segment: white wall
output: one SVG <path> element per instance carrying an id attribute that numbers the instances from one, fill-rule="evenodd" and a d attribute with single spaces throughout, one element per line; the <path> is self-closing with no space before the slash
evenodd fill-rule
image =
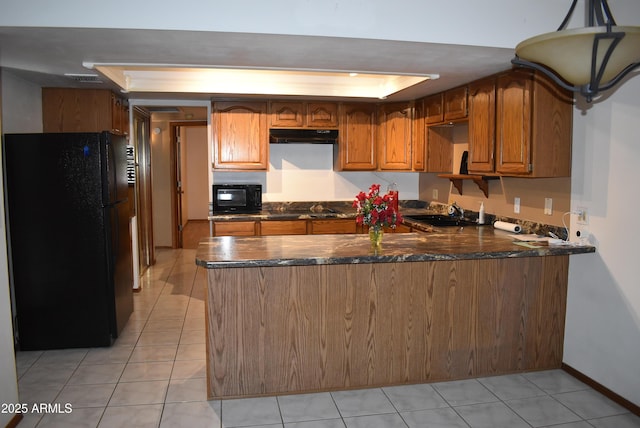
<path id="1" fill-rule="evenodd" d="M 154 245 L 158 247 L 172 247 L 172 226 L 171 219 L 173 215 L 171 201 L 171 194 L 175 191 L 175 187 L 171 180 L 170 146 L 171 142 L 170 133 L 170 126 L 168 122 L 156 122 L 152 120 L 151 125 L 152 130 L 150 144 L 151 149 L 152 203 L 153 231 Z M 156 128 L 160 130 L 159 133 L 155 133 Z"/>
<path id="2" fill-rule="evenodd" d="M 0 68 L 0 134 L 14 132 L 41 132 L 42 128 L 40 88 L 16 77 L 6 70 Z M 8 271 L 7 248 L 3 243 L 0 247 L 0 403 L 19 403 L 13 340 L 12 314 Z M 5 239 L 4 203 L 0 203 L 0 239 Z M 14 415 L 0 412 L 0 426 L 6 426 Z M 0 185 L 0 200 L 4 200 L 3 185 Z M 0 183 L 3 178 L 0 174 Z"/>
<path id="3" fill-rule="evenodd" d="M 186 180 L 185 194 L 187 194 L 188 214 L 187 220 L 206 220 L 209 213 L 209 205 L 211 189 L 209 185 L 209 172 L 211 164 L 208 157 L 208 141 L 207 126 L 201 126 L 195 127 L 187 126 L 182 128 L 181 139 L 182 143 L 186 148 L 186 162 L 188 166 L 183 172 L 183 179 Z"/>
<path id="4" fill-rule="evenodd" d="M 589 241 L 597 246 L 597 252 L 592 255 L 572 256 L 570 264 L 569 286 L 564 361 L 568 364 L 636 404 L 640 406 L 640 273 L 638 254 L 640 231 L 636 218 L 640 210 L 640 199 L 637 186 L 640 181 L 640 140 L 638 136 L 638 119 L 640 115 L 640 77 L 636 76 L 618 88 L 609 99 L 595 104 L 583 114 L 578 108 L 574 113 L 572 210 L 586 206 L 589 214 Z M 572 229 L 575 233 L 577 227 L 572 220 Z"/>
<path id="5" fill-rule="evenodd" d="M 389 182 L 397 182 L 400 199 L 418 199 L 419 174 L 407 172 L 339 172 L 333 170 L 334 152 L 337 148 L 330 144 L 270 144 L 269 172 L 217 172 L 213 174 L 214 183 L 257 183 L 263 185 L 263 201 L 268 202 L 295 201 L 315 201 L 354 200 L 358 191 L 366 191 L 372 183 L 382 184 L 383 191 Z"/>
<path id="6" fill-rule="evenodd" d="M 2 133 L 11 133 L 42 132 L 43 128 L 42 119 L 42 91 L 41 87 L 30 82 L 24 80 L 7 70 L 3 68 L 2 73 L 4 81 L 2 99 L 4 129 Z"/>

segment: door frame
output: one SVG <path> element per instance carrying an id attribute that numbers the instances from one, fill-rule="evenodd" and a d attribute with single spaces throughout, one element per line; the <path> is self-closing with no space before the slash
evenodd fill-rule
<path id="1" fill-rule="evenodd" d="M 181 204 L 179 203 L 177 183 L 178 181 L 178 171 L 179 167 L 178 162 L 178 141 L 177 136 L 178 128 L 183 127 L 188 127 L 203 126 L 206 128 L 208 124 L 207 121 L 178 121 L 169 123 L 170 127 L 170 174 L 171 182 L 173 186 L 171 193 L 171 215 L 172 237 L 172 249 L 182 248 L 182 237 L 179 223 L 178 222 L 182 208 Z"/>
<path id="2" fill-rule="evenodd" d="M 129 143 L 134 145 L 136 179 L 135 186 L 135 212 L 137 217 L 138 235 L 138 242 L 139 270 L 141 274 L 150 266 L 155 264 L 155 249 L 153 237 L 153 211 L 151 174 L 150 115 L 143 107 L 132 107 L 130 139 Z M 142 124 L 140 129 L 137 125 Z"/>

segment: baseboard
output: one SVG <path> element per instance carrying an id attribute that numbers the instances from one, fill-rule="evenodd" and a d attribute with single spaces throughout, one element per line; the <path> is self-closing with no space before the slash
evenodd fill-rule
<path id="1" fill-rule="evenodd" d="M 13 417 L 5 427 L 6 428 L 14 428 L 18 426 L 19 422 L 23 419 L 23 415 L 21 414 L 15 414 Z"/>
<path id="2" fill-rule="evenodd" d="M 563 362 L 561 368 L 569 374 L 602 394 L 611 400 L 624 407 L 631 412 L 640 417 L 640 407 L 621 396 L 584 374 L 570 366 L 564 363 Z"/>

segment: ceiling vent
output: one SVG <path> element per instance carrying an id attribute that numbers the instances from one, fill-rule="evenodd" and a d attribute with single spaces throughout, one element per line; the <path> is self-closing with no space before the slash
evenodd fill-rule
<path id="1" fill-rule="evenodd" d="M 176 107 L 166 106 L 148 106 L 146 107 L 145 107 L 149 113 L 180 113 L 180 109 Z"/>
<path id="2" fill-rule="evenodd" d="M 64 76 L 78 83 L 104 83 L 102 79 L 99 75 L 95 74 L 81 74 L 65 73 Z"/>

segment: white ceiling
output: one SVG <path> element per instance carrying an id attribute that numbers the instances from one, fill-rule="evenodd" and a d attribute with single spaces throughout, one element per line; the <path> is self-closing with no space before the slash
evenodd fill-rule
<path id="1" fill-rule="evenodd" d="M 413 99 L 450 88 L 511 67 L 510 61 L 517 43 L 531 36 L 555 30 L 568 10 L 571 0 L 458 0 L 436 1 L 414 0 L 333 0 L 324 2 L 305 0 L 252 0 L 230 1 L 191 0 L 177 4 L 172 0 L 113 0 L 98 7 L 85 0 L 1 0 L 0 5 L 0 66 L 43 86 L 85 86 L 65 77 L 65 73 L 88 73 L 82 63 L 93 63 L 239 67 L 405 74 L 439 74 L 439 79 L 416 85 L 389 97 L 389 101 Z M 638 25 L 638 0 L 608 0 L 619 25 Z M 129 99 L 167 99 L 167 93 L 129 93 Z M 207 100 L 222 94 L 208 93 L 184 95 L 185 99 Z M 574 16 L 570 26 L 584 26 L 584 18 L 579 11 Z M 584 10 L 588 0 L 580 0 L 578 10 Z"/>
<path id="2" fill-rule="evenodd" d="M 92 87 L 97 85 L 78 83 L 64 76 L 65 73 L 88 73 L 95 72 L 82 66 L 83 63 L 124 63 L 157 65 L 172 64 L 203 66 L 263 67 L 267 68 L 400 73 L 414 74 L 435 73 L 441 75 L 438 80 L 422 83 L 389 97 L 389 101 L 413 99 L 459 85 L 480 77 L 509 68 L 513 53 L 512 49 L 415 42 L 329 37 L 187 31 L 101 29 L 81 29 L 0 27 L 0 66 L 8 68 L 26 79 L 45 86 Z M 166 98 L 166 94 L 129 93 L 130 98 Z M 221 94 L 184 94 L 188 99 L 208 99 Z M 108 82 L 105 86 L 116 88 Z"/>

